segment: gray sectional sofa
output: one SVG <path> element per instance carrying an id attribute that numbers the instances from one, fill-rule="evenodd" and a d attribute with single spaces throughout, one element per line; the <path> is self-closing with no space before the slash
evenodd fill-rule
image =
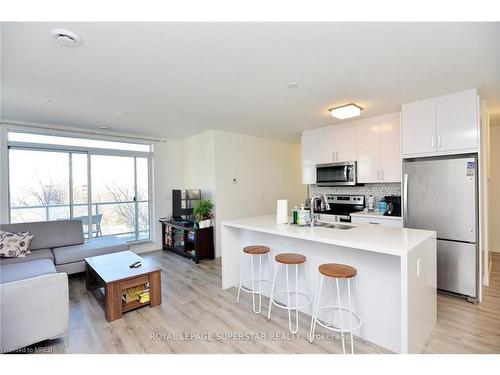
<path id="1" fill-rule="evenodd" d="M 0 330 L 0 352 L 8 352 L 48 339 L 63 337 L 67 340 L 69 317 L 68 275 L 85 271 L 84 258 L 121 251 L 128 250 L 129 246 L 125 241 L 116 237 L 99 237 L 85 243 L 81 221 L 77 220 L 64 220 L 60 221 L 38 222 L 0 225 L 0 231 L 21 232 L 27 231 L 34 235 L 30 248 L 31 254 L 21 258 L 0 258 Z"/>

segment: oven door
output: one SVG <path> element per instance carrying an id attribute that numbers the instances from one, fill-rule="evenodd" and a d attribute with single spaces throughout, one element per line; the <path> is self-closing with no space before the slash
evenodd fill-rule
<path id="1" fill-rule="evenodd" d="M 341 162 L 343 163 L 338 163 L 320 164 L 316 166 L 317 186 L 335 186 L 356 185 L 356 162 Z"/>

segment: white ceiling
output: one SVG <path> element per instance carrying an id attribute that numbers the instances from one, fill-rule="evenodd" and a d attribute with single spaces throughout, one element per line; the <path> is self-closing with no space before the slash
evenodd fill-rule
<path id="1" fill-rule="evenodd" d="M 2 23 L 2 119 L 97 129 L 101 125 L 111 126 L 112 131 L 179 139 L 210 129 L 219 129 L 296 142 L 302 130 L 341 123 L 329 116 L 328 108 L 353 101 L 365 108 L 361 116 L 366 117 L 399 110 L 402 103 L 475 87 L 488 102 L 491 110 L 500 114 L 500 23 L 100 23 Z M 82 36 L 83 44 L 75 48 L 61 47 L 50 38 L 49 31 L 56 27 L 66 28 Z M 299 81 L 300 87 L 294 90 L 285 88 L 290 81 Z"/>

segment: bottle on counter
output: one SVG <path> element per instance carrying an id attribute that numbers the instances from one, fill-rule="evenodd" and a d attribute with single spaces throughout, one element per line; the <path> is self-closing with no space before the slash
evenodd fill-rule
<path id="1" fill-rule="evenodd" d="M 371 194 L 368 199 L 368 211 L 373 211 L 374 209 L 374 198 Z"/>
<path id="2" fill-rule="evenodd" d="M 298 224 L 298 208 L 296 205 L 293 210 L 293 224 Z"/>
<path id="3" fill-rule="evenodd" d="M 309 212 L 309 210 L 304 207 L 304 204 L 301 204 L 301 206 L 299 210 L 298 211 L 298 217 L 297 224 L 300 225 L 307 225 L 310 219 Z"/>
<path id="4" fill-rule="evenodd" d="M 379 201 L 378 205 L 378 209 L 379 213 L 383 215 L 386 212 L 387 208 L 387 204 L 384 198 L 383 198 Z"/>

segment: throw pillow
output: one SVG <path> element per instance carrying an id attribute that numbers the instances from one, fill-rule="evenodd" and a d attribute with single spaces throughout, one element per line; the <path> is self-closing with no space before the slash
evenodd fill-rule
<path id="1" fill-rule="evenodd" d="M 8 232 L 0 231 L 0 256 L 5 257 L 24 257 L 30 253 L 29 247 L 33 237 L 29 232 L 12 233 Z"/>

